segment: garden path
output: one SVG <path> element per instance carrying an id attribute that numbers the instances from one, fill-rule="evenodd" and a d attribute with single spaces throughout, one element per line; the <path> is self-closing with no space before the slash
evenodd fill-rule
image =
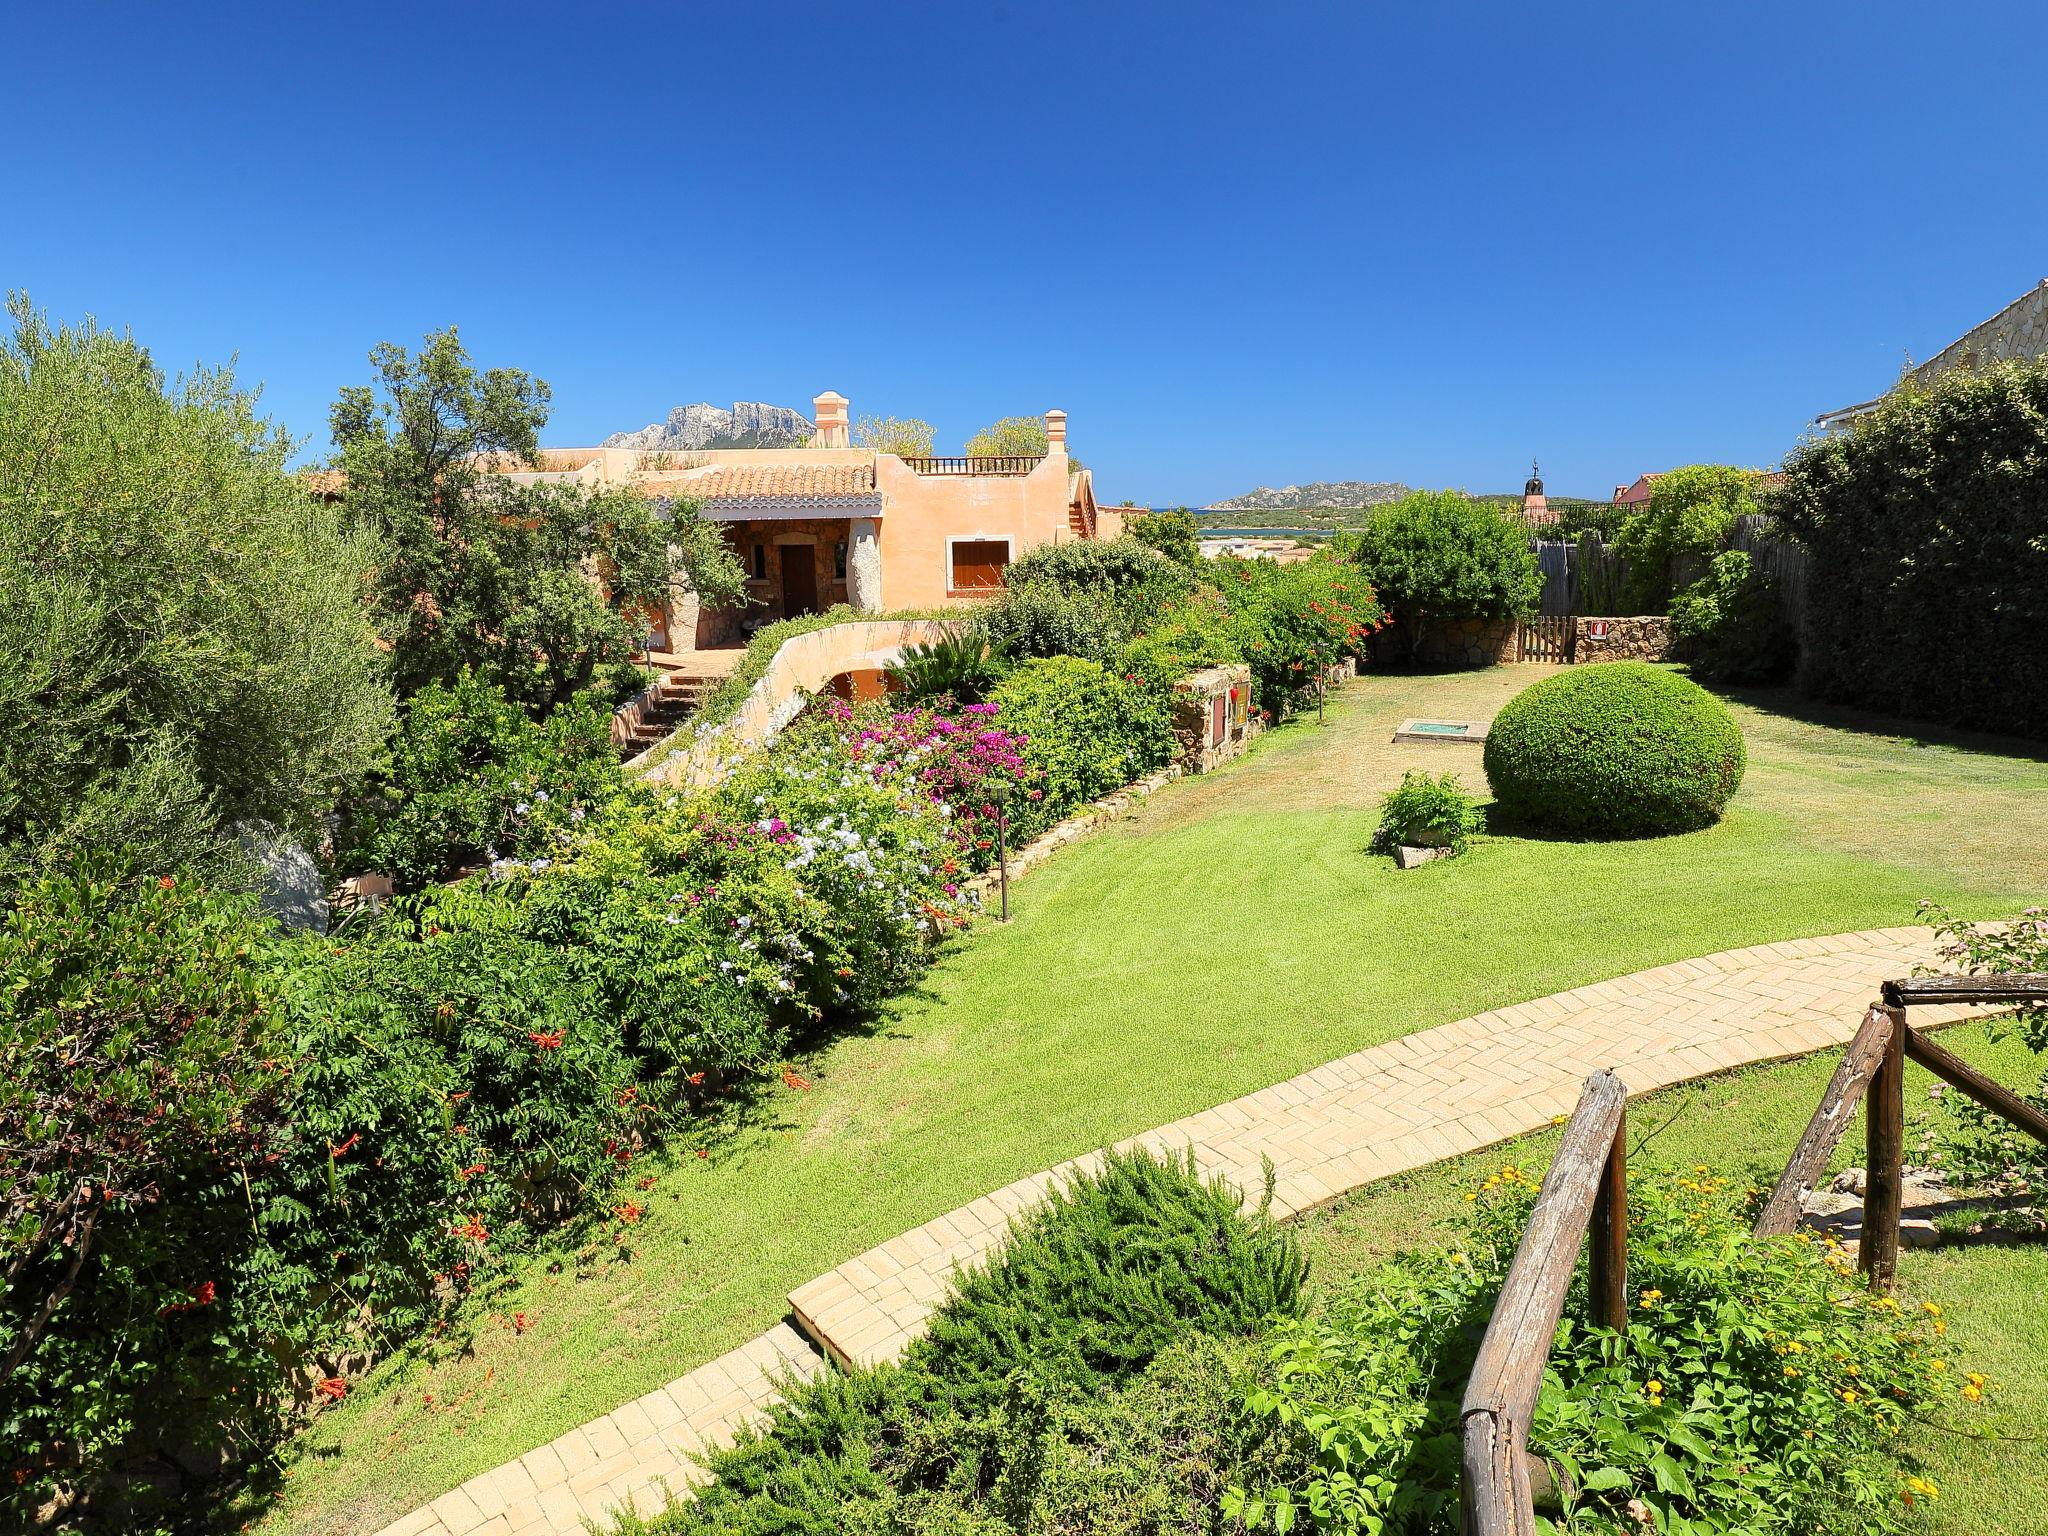
<path id="1" fill-rule="evenodd" d="M 1586 1074 L 1607 1066 L 1636 1094 L 1742 1065 L 1836 1047 L 1850 1039 L 1880 982 L 1936 960 L 1936 938 L 1928 928 L 1900 927 L 1773 943 L 1681 961 L 1488 1012 L 1371 1047 L 1265 1089 L 1132 1138 L 1128 1145 L 1164 1151 L 1191 1148 L 1202 1167 L 1256 1193 L 1271 1162 L 1276 1216 L 1295 1217 L 1366 1183 L 1522 1135 L 1570 1112 Z M 662 1483 L 678 1491 L 703 1476 L 692 1455 L 721 1444 L 775 1397 L 777 1380 L 824 1367 L 798 1330 L 784 1323 L 741 1348 L 458 1488 L 385 1528 L 378 1536 L 570 1536 L 629 1501 L 648 1513 L 660 1506 Z M 790 1295 L 792 1316 L 834 1359 L 863 1363 L 895 1359 L 921 1331 L 956 1266 L 976 1262 L 1000 1241 L 1011 1218 L 1038 1200 L 1055 1181 L 1093 1163 L 1090 1156 L 1021 1180 L 853 1258 Z M 1978 1010 L 1930 1009 L 1915 1024 L 1952 1022 Z"/>

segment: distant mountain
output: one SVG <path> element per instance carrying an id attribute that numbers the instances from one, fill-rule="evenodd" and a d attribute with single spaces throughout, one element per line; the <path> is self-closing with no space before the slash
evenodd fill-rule
<path id="1" fill-rule="evenodd" d="M 812 421 L 797 410 L 760 403 L 735 402 L 729 411 L 703 402 L 673 407 L 664 422 L 653 423 L 635 432 L 616 433 L 602 440 L 602 447 L 663 451 L 692 451 L 721 448 L 756 448 L 799 447 L 808 444 L 816 429 Z"/>
<path id="2" fill-rule="evenodd" d="M 1410 493 L 1411 487 L 1398 482 L 1336 482 L 1286 486 L 1278 489 L 1261 487 L 1243 495 L 1211 504 L 1205 511 L 1220 512 L 1272 511 L 1321 508 L 1368 507 L 1396 500 Z"/>

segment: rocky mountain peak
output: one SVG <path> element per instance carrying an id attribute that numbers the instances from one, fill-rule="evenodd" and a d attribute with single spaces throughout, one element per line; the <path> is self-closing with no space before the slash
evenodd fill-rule
<path id="1" fill-rule="evenodd" d="M 812 420 L 797 410 L 763 403 L 735 402 L 729 410 L 701 402 L 674 406 L 664 421 L 652 423 L 636 431 L 616 433 L 604 439 L 600 446 L 655 451 L 692 451 L 723 448 L 769 448 L 806 446 L 816 430 Z"/>

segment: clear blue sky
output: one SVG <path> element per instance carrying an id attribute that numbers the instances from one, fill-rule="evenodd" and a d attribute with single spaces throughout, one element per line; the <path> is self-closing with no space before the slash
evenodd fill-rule
<path id="1" fill-rule="evenodd" d="M 1266 483 L 1364 477 L 1509 490 L 1540 454 L 1552 494 L 1602 495 L 1640 471 L 1693 460 L 1776 461 L 1818 411 L 1867 397 L 2047 274 L 2048 10 L 2031 3 L 1865 4 L 1033 4 L 807 5 L 15 5 L 0 120 L 9 174 L 0 227 L 0 280 L 54 313 L 129 327 L 169 366 L 236 357 L 273 412 L 321 453 L 334 390 L 366 378 L 365 349 L 455 322 L 479 363 L 528 367 L 555 387 L 550 443 L 583 444 L 694 399 L 798 404 L 835 387 L 861 412 L 928 417 L 946 450 L 991 417 L 1061 406 L 1104 499 L 1201 503 Z"/>

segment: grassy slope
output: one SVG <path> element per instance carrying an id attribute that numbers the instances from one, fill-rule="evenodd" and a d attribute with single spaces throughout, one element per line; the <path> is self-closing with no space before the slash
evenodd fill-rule
<path id="1" fill-rule="evenodd" d="M 2015 1247 L 1964 1245 L 1902 1254 L 1901 1286 L 1911 1297 L 1939 1301 L 1947 1314 L 1958 1369 L 1980 1369 L 1992 1377 L 1991 1412 L 1956 1416 L 1975 1430 L 2007 1438 L 1972 1441 L 1925 1426 L 1911 1435 L 1912 1448 L 1943 1493 L 1928 1522 L 1935 1532 L 2037 1536 L 2048 1529 L 2048 1443 L 2038 1430 L 2048 1419 L 2048 1312 L 2038 1303 L 2048 1286 L 2048 1242 Z M 1632 1163 L 1639 1168 L 1710 1166 L 1769 1185 L 1817 1104 L 1835 1064 L 1833 1054 L 1728 1075 L 1649 1096 L 1631 1107 Z M 1507 1161 L 1533 1172 L 1547 1165 L 1561 1133 L 1550 1131 L 1380 1183 L 1303 1220 L 1301 1230 L 1323 1293 L 1396 1251 L 1440 1242 L 1447 1220 L 1464 1206 L 1460 1195 Z M 2006 1083 L 2031 1084 L 2041 1065 L 2014 1038 L 1988 1045 L 1982 1025 L 1946 1032 L 1943 1042 Z M 1860 1114 L 1836 1153 L 1836 1167 L 1862 1162 L 1863 1133 Z M 1908 1066 L 1908 1117 L 1917 1113 L 1932 1078 Z"/>
<path id="2" fill-rule="evenodd" d="M 984 927 L 935 969 L 925 994 L 811 1059 L 812 1092 L 780 1094 L 756 1125 L 661 1173 L 632 1263 L 535 1265 L 500 1310 L 526 1312 L 528 1332 L 486 1320 L 470 1353 L 378 1372 L 314 1428 L 266 1531 L 367 1532 L 452 1485 L 692 1368 L 777 1321 L 786 1291 L 857 1252 L 1025 1173 L 1402 1033 L 1637 968 L 1740 944 L 1911 921 L 1916 899 L 1932 895 L 1984 916 L 2010 910 L 2048 888 L 2048 772 L 2039 760 L 1903 742 L 1744 708 L 1754 767 L 1726 823 L 1683 839 L 1625 845 L 1489 839 L 1464 858 L 1403 875 L 1363 853 L 1378 796 L 1408 766 L 1479 765 L 1471 748 L 1388 745 L 1393 725 L 1408 714 L 1485 717 L 1543 670 L 1521 666 L 1462 676 L 1362 679 L 1332 704 L 1330 727 L 1292 726 L 1225 771 L 1169 787 L 1128 823 L 1074 847 L 1018 888 L 1014 924 Z"/>

